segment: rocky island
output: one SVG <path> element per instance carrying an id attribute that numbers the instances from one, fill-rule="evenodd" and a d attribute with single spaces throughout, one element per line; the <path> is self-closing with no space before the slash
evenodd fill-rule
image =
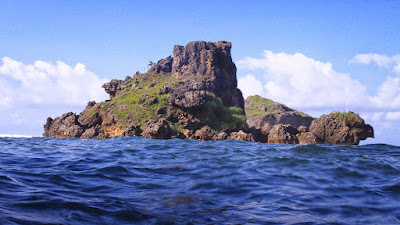
<path id="1" fill-rule="evenodd" d="M 111 98 L 103 103 L 89 102 L 84 110 L 78 115 L 72 112 L 66 113 L 54 119 L 49 117 L 44 127 L 44 137 L 109 138 L 123 136 L 142 136 L 148 138 L 162 139 L 179 138 L 183 139 L 214 140 L 236 139 L 247 141 L 270 143 L 303 144 L 343 144 L 352 145 L 357 144 L 368 137 L 373 137 L 373 128 L 365 122 L 358 114 L 350 112 L 346 113 L 333 112 L 328 115 L 323 115 L 317 119 L 279 103 L 257 96 L 251 96 L 244 100 L 241 91 L 237 88 L 236 67 L 231 58 L 231 43 L 226 41 L 211 42 L 195 41 L 183 46 L 175 45 L 173 49 L 173 55 L 159 61 L 155 64 L 144 74 L 137 72 L 131 77 L 127 76 L 124 80 L 112 80 L 102 86 Z"/>

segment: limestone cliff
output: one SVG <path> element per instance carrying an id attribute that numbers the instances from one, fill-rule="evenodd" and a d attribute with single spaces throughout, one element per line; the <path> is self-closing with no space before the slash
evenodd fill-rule
<path id="1" fill-rule="evenodd" d="M 236 67 L 231 58 L 231 43 L 226 41 L 209 42 L 195 41 L 183 46 L 176 45 L 173 49 L 173 55 L 159 61 L 155 64 L 145 73 L 136 72 L 132 77 L 128 76 L 123 80 L 112 80 L 102 86 L 110 96 L 109 100 L 98 103 L 91 101 L 80 114 L 69 112 L 54 119 L 48 118 L 44 127 L 43 137 L 52 137 L 97 138 L 101 139 L 122 136 L 142 136 L 148 138 L 162 139 L 177 138 L 188 138 L 202 140 L 213 140 L 236 139 L 247 141 L 294 144 L 357 144 L 368 137 L 373 137 L 373 129 L 356 114 L 334 113 L 315 119 L 303 113 L 271 100 L 256 96 L 249 97 L 244 101 L 241 91 L 237 88 Z"/>
<path id="2" fill-rule="evenodd" d="M 185 46 L 174 45 L 173 55 L 159 61 L 143 74 L 137 72 L 131 77 L 127 77 L 123 80 L 112 80 L 102 86 L 110 96 L 110 100 L 98 103 L 89 102 L 85 110 L 78 115 L 71 112 L 54 119 L 48 118 L 43 136 L 54 137 L 109 138 L 123 135 L 128 136 L 134 135 L 160 139 L 175 138 L 216 139 L 226 139 L 233 132 L 246 128 L 244 109 L 244 102 L 241 91 L 237 87 L 236 68 L 231 57 L 231 43 L 226 41 L 210 42 L 197 41 L 189 43 Z M 223 131 L 226 135 L 221 134 Z"/>

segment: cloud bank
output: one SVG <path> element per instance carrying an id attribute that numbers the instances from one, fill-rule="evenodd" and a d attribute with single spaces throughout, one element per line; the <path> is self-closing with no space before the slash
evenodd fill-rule
<path id="1" fill-rule="evenodd" d="M 106 80 L 100 78 L 92 72 L 86 69 L 85 65 L 79 63 L 72 67 L 64 63 L 59 61 L 54 64 L 42 61 L 37 61 L 33 64 L 27 65 L 7 57 L 2 58 L 3 65 L 0 68 L 0 105 L 2 109 L 24 107 L 55 107 L 68 105 L 71 106 L 84 106 L 90 100 L 95 100 L 99 101 L 107 98 L 106 93 L 102 90 L 101 86 Z"/>
<path id="2" fill-rule="evenodd" d="M 76 112 L 82 110 L 89 100 L 103 101 L 109 97 L 100 86 L 108 80 L 101 79 L 95 74 L 87 69 L 84 65 L 79 63 L 72 67 L 63 62 L 59 61 L 54 64 L 38 60 L 32 64 L 25 64 L 7 57 L 2 58 L 3 65 L 0 66 L 0 134 L 15 134 L 40 135 L 43 131 L 42 127 L 48 116 L 58 116 L 65 112 L 70 111 Z"/>
<path id="3" fill-rule="evenodd" d="M 366 86 L 356 79 L 345 73 L 340 73 L 334 70 L 330 62 L 322 62 L 308 57 L 300 53 L 293 54 L 279 53 L 275 53 L 271 51 L 264 51 L 261 58 L 255 58 L 247 57 L 237 62 L 238 69 L 250 71 L 246 76 L 239 78 L 238 85 L 245 97 L 256 94 L 284 103 L 291 107 L 315 111 L 321 111 L 328 109 L 345 110 L 348 106 L 350 110 L 365 112 L 366 117 L 372 120 L 400 120 L 400 78 L 396 76 L 387 76 L 385 81 L 379 85 L 377 93 L 373 95 L 368 95 Z M 390 69 L 397 68 L 396 63 L 400 62 L 399 54 L 391 57 L 377 54 L 358 54 L 350 61 L 364 64 L 375 63 L 379 66 Z M 256 76 L 252 74 L 262 74 L 262 76 Z"/>
<path id="4" fill-rule="evenodd" d="M 394 73 L 400 74 L 400 54 L 390 56 L 378 54 L 357 54 L 351 61 L 352 63 L 367 64 L 375 64 L 380 67 L 387 68 L 391 68 Z"/>
<path id="5" fill-rule="evenodd" d="M 259 87 L 261 83 L 251 74 L 239 79 L 239 87 L 249 87 L 242 90 L 246 97 L 253 94 L 250 90 L 258 93 L 262 93 L 272 99 L 283 102 L 293 107 L 310 108 L 335 107 L 344 106 L 348 104 L 355 106 L 366 100 L 366 88 L 358 81 L 352 78 L 347 74 L 335 72 L 330 63 L 324 63 L 307 57 L 299 53 L 294 54 L 278 53 L 274 53 L 270 51 L 265 51 L 261 58 L 252 58 L 248 57 L 238 61 L 237 65 L 241 69 L 246 69 L 252 71 L 262 71 L 265 82 L 261 91 Z M 258 87 L 252 89 L 250 87 Z"/>

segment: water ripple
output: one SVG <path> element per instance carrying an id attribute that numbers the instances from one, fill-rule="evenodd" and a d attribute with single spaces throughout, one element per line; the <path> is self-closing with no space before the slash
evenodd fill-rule
<path id="1" fill-rule="evenodd" d="M 0 138 L 0 224 L 327 224 L 400 224 L 400 147 L 385 145 L 346 146 L 328 145 L 288 145 L 252 143 L 235 140 L 201 142 L 193 140 L 154 140 L 137 137 L 126 137 L 105 140 L 36 138 Z"/>

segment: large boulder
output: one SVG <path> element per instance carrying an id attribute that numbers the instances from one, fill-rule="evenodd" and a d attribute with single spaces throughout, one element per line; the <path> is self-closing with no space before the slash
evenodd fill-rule
<path id="1" fill-rule="evenodd" d="M 146 129 L 142 132 L 142 136 L 147 138 L 160 139 L 170 139 L 172 136 L 172 130 L 169 125 L 167 121 L 163 119 L 161 119 L 156 122 L 154 120 L 150 120 L 147 124 Z"/>
<path id="2" fill-rule="evenodd" d="M 200 129 L 195 131 L 191 138 L 193 139 L 204 140 L 202 141 L 212 140 L 214 135 L 214 134 L 210 127 L 206 126 Z"/>
<path id="3" fill-rule="evenodd" d="M 46 124 L 44 126 L 44 131 L 43 136 L 48 137 L 79 137 L 83 134 L 84 130 L 81 125 L 78 121 L 78 117 L 75 113 L 69 112 L 68 112 L 57 118 L 53 120 L 50 116 L 47 120 Z"/>
<path id="4" fill-rule="evenodd" d="M 299 142 L 296 135 L 300 132 L 296 129 L 296 128 L 289 124 L 276 124 L 270 131 L 268 137 L 268 143 L 273 143 L 292 144 L 298 144 Z"/>
<path id="5" fill-rule="evenodd" d="M 361 140 L 364 140 L 369 137 L 374 137 L 373 127 L 368 124 L 365 124 L 364 120 L 357 114 L 352 112 L 342 113 L 337 112 L 333 112 L 327 115 L 323 115 L 317 119 L 313 121 L 310 127 L 310 132 L 319 138 L 323 143 L 328 144 L 358 145 Z"/>

